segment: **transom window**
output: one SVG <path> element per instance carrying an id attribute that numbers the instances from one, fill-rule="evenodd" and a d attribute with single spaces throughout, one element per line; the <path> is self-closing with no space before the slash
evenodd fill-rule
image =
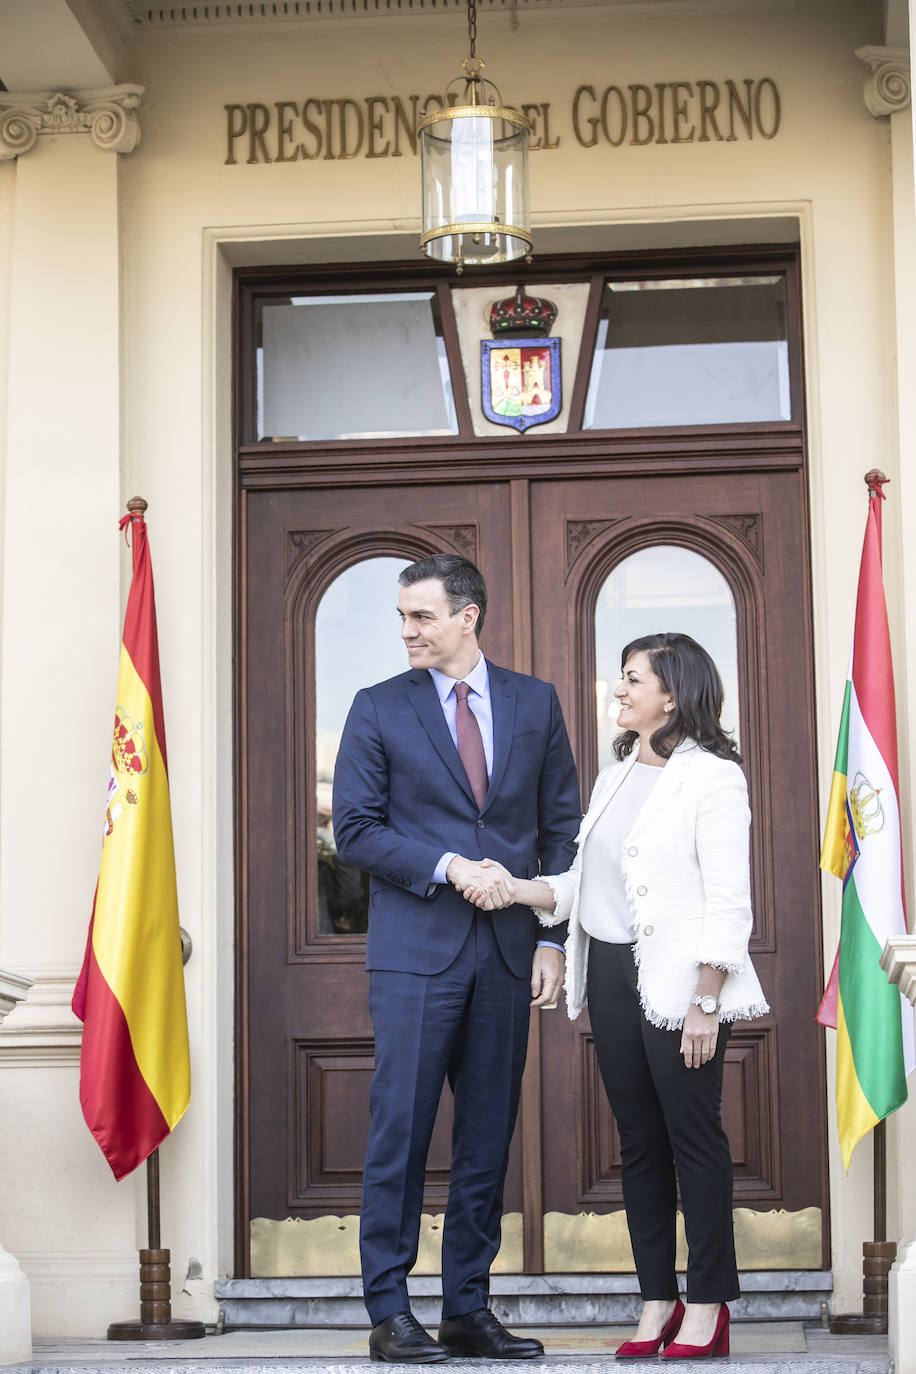
<path id="1" fill-rule="evenodd" d="M 292 276 L 248 280 L 239 296 L 243 336 L 249 339 L 239 390 L 241 447 L 359 446 L 461 448 L 476 442 L 503 445 L 509 458 L 526 445 L 556 441 L 557 436 L 624 436 L 633 431 L 684 431 L 761 428 L 801 433 L 801 358 L 797 270 L 795 252 L 777 249 L 758 256 L 730 251 L 725 269 L 694 258 L 681 274 L 672 270 L 671 257 L 653 273 L 651 260 L 576 266 L 566 259 L 560 272 L 547 261 L 520 270 L 484 269 L 465 280 L 413 272 L 398 290 L 402 269 L 381 277 L 379 267 L 334 275 L 330 269 L 299 273 L 301 290 Z M 486 346 L 493 343 L 489 312 L 498 301 L 512 303 L 520 287 L 523 297 L 551 301 L 557 310 L 549 331 L 555 352 L 537 332 L 500 333 L 497 346 L 529 355 L 550 353 L 550 403 L 521 425 L 493 411 Z"/>
<path id="2" fill-rule="evenodd" d="M 304 296 L 260 303 L 260 341 L 257 351 L 258 439 L 310 441 L 379 439 L 409 436 L 453 435 L 458 433 L 450 372 L 445 354 L 437 297 L 432 291 L 361 295 Z"/>
<path id="3" fill-rule="evenodd" d="M 584 429 L 606 429 L 791 420 L 791 408 L 786 317 L 785 283 L 782 277 L 712 278 L 607 282 L 604 291 L 585 408 Z"/>

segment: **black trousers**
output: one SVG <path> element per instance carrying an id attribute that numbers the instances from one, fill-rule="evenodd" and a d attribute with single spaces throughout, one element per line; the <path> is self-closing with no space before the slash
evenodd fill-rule
<path id="1" fill-rule="evenodd" d="M 723 1065 L 729 1027 L 721 1024 L 714 1058 L 698 1069 L 687 1068 L 679 1051 L 681 1032 L 659 1029 L 648 1022 L 640 1006 L 632 946 L 591 940 L 588 973 L 588 1006 L 599 1067 L 620 1136 L 623 1193 L 631 1241 L 643 1300 L 664 1300 L 676 1297 L 675 1246 L 677 1187 L 679 1183 L 688 1247 L 687 1300 L 698 1303 L 724 1302 L 739 1296 L 732 1216 L 733 1176 L 729 1145 L 720 1116 Z"/>

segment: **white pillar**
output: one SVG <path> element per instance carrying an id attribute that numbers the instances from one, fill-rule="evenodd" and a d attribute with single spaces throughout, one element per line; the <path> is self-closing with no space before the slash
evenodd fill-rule
<path id="1" fill-rule="evenodd" d="M 0 1068 L 8 1112 L 25 1102 L 73 1136 L 73 1149 L 61 1150 L 60 1168 L 23 1148 L 6 1156 L 0 1178 L 0 1224 L 31 1278 L 33 1325 L 41 1334 L 97 1330 L 128 1302 L 117 1285 L 94 1282 L 95 1269 L 110 1269 L 135 1242 L 135 1188 L 116 1189 L 78 1113 L 78 1067 L 70 996 L 83 955 L 102 840 L 120 633 L 120 589 L 129 566 L 117 527 L 121 509 L 120 155 L 137 145 L 139 87 L 51 96 L 0 92 L 0 160 L 16 158 L 9 257 L 9 362 L 4 464 L 0 469 L 3 518 L 0 684 L 0 953 L 3 963 L 30 970 L 37 987 L 0 1036 Z M 32 1046 L 27 1013 L 32 1002 L 42 1010 L 41 1046 Z M 135 1296 L 135 1271 L 124 1269 L 124 1292 Z"/>
<path id="2" fill-rule="evenodd" d="M 916 1374 L 916 1240 L 900 1243 L 896 1260 L 889 1273 L 888 1312 L 888 1342 L 896 1374 Z M 886 943 L 881 959 L 881 965 L 887 973 L 889 982 L 898 985 L 903 996 L 916 1006 L 916 935 L 894 937 Z"/>
<path id="3" fill-rule="evenodd" d="M 892 561 L 889 602 L 895 668 L 904 873 L 908 889 L 913 893 L 914 851 L 912 828 L 916 718 L 908 704 L 916 677 L 916 600 L 901 589 L 913 588 L 916 557 L 916 413 L 912 380 L 916 366 L 916 202 L 914 198 L 914 153 L 912 119 L 910 50 L 904 44 L 907 25 L 898 3 L 887 8 L 888 36 L 895 46 L 862 48 L 856 53 L 870 70 L 865 87 L 865 105 L 874 117 L 889 119 L 893 229 L 893 280 L 896 353 L 898 453 L 889 500 L 898 503 L 900 544 L 889 539 L 884 546 Z M 889 1176 L 896 1186 L 896 1218 L 890 1215 L 890 1235 L 899 1234 L 898 1255 L 888 1278 L 888 1345 L 898 1374 L 916 1374 L 916 1251 L 911 1214 L 916 1191 L 916 1170 L 910 1165 L 909 1103 L 893 1119 L 896 1148 L 889 1158 Z M 881 961 L 889 979 L 911 1003 L 916 1003 L 916 939 L 900 937 L 887 942 Z M 878 467 L 892 467 L 875 456 Z"/>
<path id="4" fill-rule="evenodd" d="M 0 742 L 3 764 L 0 803 L 0 933 L 5 961 L 43 975 L 52 950 L 55 971 L 67 963 L 76 975 L 81 960 L 100 849 L 113 705 L 113 668 L 118 652 L 120 479 L 118 157 L 97 147 L 87 135 L 41 136 L 32 150 L 18 158 L 15 190 L 6 461 Z M 35 734 L 55 736 L 55 722 L 62 734 L 52 773 L 36 759 Z M 46 824 L 53 818 L 54 862 L 48 863 Z"/>
<path id="5" fill-rule="evenodd" d="M 0 1365 L 28 1361 L 32 1355 L 31 1330 L 31 1298 L 29 1284 L 16 1259 L 0 1245 Z M 0 969 L 0 1025 L 15 1004 L 23 998 L 31 985 L 31 979 Z"/>

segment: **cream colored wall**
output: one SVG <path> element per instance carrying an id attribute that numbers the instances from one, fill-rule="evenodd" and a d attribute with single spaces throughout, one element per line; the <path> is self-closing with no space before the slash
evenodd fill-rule
<path id="1" fill-rule="evenodd" d="M 58 794 L 55 811 L 71 861 L 50 873 L 47 900 L 30 890 L 30 874 L 46 871 L 45 831 L 0 816 L 0 862 L 9 874 L 0 888 L 0 962 L 27 970 L 49 948 L 75 974 L 97 857 L 92 817 L 106 756 L 117 637 L 109 595 L 115 572 L 114 522 L 128 495 L 145 495 L 155 569 L 182 918 L 196 945 L 187 975 L 194 1075 L 192 1108 L 162 1152 L 165 1244 L 171 1245 L 176 1290 L 193 1256 L 204 1274 L 176 1296 L 176 1314 L 212 1317 L 212 1279 L 232 1271 L 232 893 L 230 635 L 229 261 L 371 259 L 387 234 L 385 255 L 414 256 L 419 170 L 413 157 L 225 166 L 225 103 L 412 93 L 441 89 L 462 57 L 463 33 L 457 18 L 431 16 L 156 35 L 135 42 L 126 78 L 145 84 L 141 147 L 121 163 L 123 428 L 119 493 L 111 476 L 91 493 L 85 538 L 104 551 L 76 620 L 94 643 L 89 678 L 81 676 L 71 735 L 79 740 L 81 767 Z M 658 238 L 688 241 L 705 221 L 731 222 L 714 236 L 766 238 L 760 219 L 801 220 L 808 386 L 818 727 L 822 805 L 826 795 L 847 658 L 865 507 L 863 472 L 878 464 L 898 480 L 889 128 L 865 112 L 856 46 L 881 40 L 867 8 L 835 6 L 793 15 L 618 19 L 601 7 L 522 15 L 518 31 L 498 12 L 482 17 L 479 46 L 507 99 L 549 100 L 561 147 L 532 156 L 534 220 L 551 248 L 604 246 Z M 576 86 L 745 77 L 774 78 L 782 96 L 782 129 L 773 141 L 582 149 L 574 142 L 566 111 Z M 75 1274 L 82 1252 L 125 1250 L 125 1206 L 143 1216 L 139 1186 L 108 1183 L 91 1141 L 73 1129 L 71 1184 L 55 1194 L 51 1216 L 42 1161 L 18 1152 L 0 1173 L 0 1218 L 13 1195 L 42 1214 L 48 1248 Z M 831 1110 L 831 1198 L 836 1307 L 859 1306 L 861 1242 L 870 1238 L 871 1180 L 868 1144 L 859 1149 L 847 1180 L 839 1161 Z M 913 528 L 913 499 L 896 479 L 885 511 L 899 697 L 907 700 L 907 645 L 914 643 L 916 603 L 903 599 L 904 530 Z M 29 780 L 30 741 L 18 734 L 3 694 L 5 815 Z M 29 1095 L 73 1113 L 76 1072 L 22 1070 Z M 102 1293 L 69 1317 L 70 1329 L 96 1334 L 117 1313 Z M 916 1233 L 914 1182 L 906 1172 L 893 1200 L 891 1230 Z M 890 1130 L 890 1165 L 916 1154 L 909 1107 Z M 35 558 L 24 535 L 7 547 L 5 578 L 24 579 Z M 825 886 L 825 947 L 831 957 L 837 936 L 838 894 Z M 85 1178 L 99 1190 L 97 1210 L 74 1239 Z M 42 1275 L 14 1233 L 3 1240 L 22 1260 L 40 1302 Z M 40 544 L 44 578 L 68 567 L 56 540 Z M 23 507 L 34 526 L 44 509 L 33 483 Z M 19 642 L 15 623 L 4 626 L 4 655 Z M 62 1330 L 43 1308 L 35 1332 Z M 107 333 L 110 322 L 92 315 L 84 328 Z M 79 453 L 87 455 L 90 426 L 81 421 Z M 64 183 L 79 159 L 60 167 Z"/>
<path id="2" fill-rule="evenodd" d="M 77 1096 L 78 1026 L 68 1006 L 87 931 L 101 842 L 118 650 L 119 581 L 120 401 L 119 164 L 85 138 L 47 137 L 26 157 L 2 171 L 9 217 L 8 356 L 3 503 L 3 638 L 0 670 L 0 932 L 3 960 L 36 980 L 29 997 L 5 1023 L 0 1055 L 4 1091 L 0 1127 L 0 1222 L 6 1247 L 17 1255 L 32 1284 L 34 1331 L 100 1329 L 100 1316 L 131 1315 L 135 1236 L 134 1183 L 115 1189 L 106 1163 L 82 1123 Z"/>

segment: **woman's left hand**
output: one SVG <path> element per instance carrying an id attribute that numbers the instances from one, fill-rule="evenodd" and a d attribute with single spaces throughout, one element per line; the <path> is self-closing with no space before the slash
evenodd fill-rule
<path id="1" fill-rule="evenodd" d="M 680 1050 L 687 1068 L 699 1068 L 714 1057 L 718 1038 L 719 1020 L 717 1013 L 706 1014 L 696 1005 L 691 1005 L 684 1020 Z"/>

